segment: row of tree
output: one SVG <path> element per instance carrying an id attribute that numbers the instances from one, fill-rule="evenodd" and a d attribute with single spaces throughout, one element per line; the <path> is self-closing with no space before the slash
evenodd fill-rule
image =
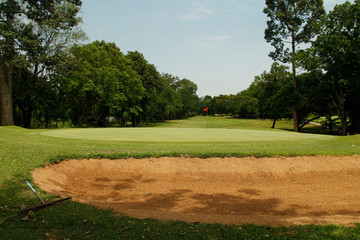
<path id="1" fill-rule="evenodd" d="M 15 123 L 29 128 L 35 122 L 44 124 L 48 127 L 51 122 L 68 121 L 77 126 L 88 125 L 106 126 L 110 117 L 123 126 L 130 122 L 135 126 L 150 122 L 189 117 L 197 113 L 197 103 L 199 99 L 196 94 L 197 88 L 196 84 L 187 79 L 180 79 L 169 74 L 160 74 L 154 65 L 149 63 L 139 51 L 129 52 L 125 56 L 114 43 L 109 43 L 96 41 L 85 45 L 76 45 L 70 48 L 67 57 L 60 61 L 55 70 L 42 78 L 37 78 L 34 85 L 30 85 L 26 82 L 32 79 L 32 73 L 27 69 L 22 69 L 22 74 L 14 79 L 13 95 L 15 114 Z"/>
<path id="2" fill-rule="evenodd" d="M 255 78 L 249 88 L 235 95 L 222 95 L 212 98 L 208 96 L 202 99 L 203 106 L 209 106 L 210 111 L 214 113 L 230 114 L 235 116 L 268 119 L 274 119 L 273 128 L 277 119 L 286 118 L 294 118 L 294 131 L 299 131 L 308 123 L 320 117 L 326 117 L 325 125 L 335 132 L 335 122 L 339 121 L 341 126 L 337 131 L 343 135 L 360 131 L 360 1 L 356 0 L 353 4 L 348 2 L 337 6 L 327 14 L 324 13 L 321 0 L 310 1 L 270 0 L 266 2 L 268 7 L 264 11 L 269 15 L 268 27 L 265 32 L 265 37 L 275 48 L 275 52 L 269 53 L 271 57 L 291 65 L 291 72 L 288 67 L 275 62 L 269 72 L 265 72 Z M 297 44 L 310 43 L 309 48 L 301 49 Z M 301 70 L 300 74 L 296 73 L 297 68 Z M 290 48 L 286 48 L 286 44 L 290 44 Z"/>
<path id="3" fill-rule="evenodd" d="M 134 51 L 124 55 L 114 43 L 109 43 L 96 41 L 85 45 L 75 44 L 85 39 L 85 35 L 77 26 L 82 20 L 76 17 L 82 2 L 78 0 L 51 0 L 47 1 L 13 0 L 0 0 L 0 27 L 1 31 L 0 42 L 0 125 L 10 125 L 14 124 L 29 127 L 33 126 L 37 123 L 47 126 L 52 122 L 69 121 L 75 125 L 94 124 L 103 126 L 111 116 L 123 126 L 131 120 L 133 127 L 145 122 L 187 117 L 196 113 L 199 100 L 196 94 L 197 88 L 196 84 L 187 79 L 180 79 L 169 74 L 160 74 L 154 65 L 150 64 L 141 53 Z"/>
<path id="4" fill-rule="evenodd" d="M 285 66 L 275 62 L 269 71 L 257 76 L 249 88 L 235 95 L 214 97 L 206 96 L 200 101 L 196 94 L 197 85 L 187 79 L 180 79 L 169 74 L 160 74 L 154 65 L 149 63 L 142 54 L 136 51 L 123 54 L 115 44 L 97 41 L 84 45 L 75 44 L 85 38 L 85 34 L 77 27 L 81 19 L 76 17 L 81 5 L 80 0 L 50 0 L 46 1 L 18 0 L 0 0 L 0 125 L 10 125 L 15 124 L 30 128 L 35 122 L 44 122 L 46 126 L 51 122 L 70 121 L 75 125 L 94 124 L 103 126 L 111 116 L 124 126 L 129 121 L 135 126 L 154 121 L 187 117 L 202 112 L 207 106 L 212 113 L 231 114 L 235 116 L 265 118 L 276 120 L 280 118 L 294 118 L 294 130 L 299 131 L 308 122 L 321 116 L 327 116 L 329 128 L 334 126 L 334 115 L 341 121 L 341 134 L 353 133 L 360 130 L 360 41 L 360 0 L 339 5 L 327 14 L 324 10 L 322 0 L 267 0 L 264 12 L 268 17 L 265 39 L 276 49 L 268 55 L 276 61 L 283 62 Z"/>
<path id="5" fill-rule="evenodd" d="M 265 39 L 276 49 L 268 55 L 275 60 L 290 64 L 292 69 L 291 73 L 292 83 L 292 98 L 284 99 L 284 105 L 291 102 L 294 122 L 294 130 L 299 131 L 309 115 L 338 116 L 341 121 L 341 134 L 345 135 L 349 132 L 354 132 L 360 130 L 360 104 L 358 96 L 360 92 L 360 0 L 356 0 L 352 3 L 348 2 L 337 6 L 327 14 L 324 9 L 322 0 L 266 0 L 266 7 L 263 12 L 268 15 L 267 27 L 265 31 Z M 280 95 L 275 97 L 283 98 L 282 91 L 290 91 L 279 88 Z M 298 69 L 302 70 L 303 74 L 297 74 Z M 278 104 L 274 104 L 273 109 L 277 109 Z M 310 44 L 310 48 L 305 48 Z"/>
<path id="6" fill-rule="evenodd" d="M 10 125 L 14 124 L 13 104 L 13 95 L 18 94 L 25 94 L 23 102 L 33 102 L 37 101 L 35 96 L 39 93 L 46 84 L 41 84 L 42 86 L 38 88 L 38 82 L 43 82 L 48 80 L 50 75 L 57 67 L 66 54 L 69 47 L 75 41 L 81 38 L 82 32 L 76 28 L 81 19 L 76 17 L 81 5 L 81 0 L 64 0 L 60 1 L 56 0 L 39 1 L 27 0 L 1 0 L 0 3 L 0 109 L 0 125 Z M 13 94 L 13 87 L 20 89 L 23 87 L 24 92 L 18 92 Z M 23 112 L 31 113 L 34 109 L 23 109 L 26 107 L 20 107 Z M 22 79 L 22 85 L 15 83 L 16 79 Z M 30 119 L 31 116 L 24 116 Z"/>
<path id="7" fill-rule="evenodd" d="M 216 113 L 221 114 L 231 115 L 235 117 L 248 118 L 273 119 L 273 123 L 272 128 L 275 128 L 275 124 L 278 119 L 291 119 L 293 106 L 296 105 L 299 116 L 299 130 L 308 123 L 324 115 L 326 111 L 321 109 L 326 101 L 325 94 L 322 90 L 321 82 L 319 77 L 305 72 L 297 77 L 297 88 L 298 92 L 295 96 L 292 84 L 292 76 L 288 66 L 281 65 L 275 62 L 271 67 L 269 72 L 263 72 L 260 76 L 256 76 L 254 80 L 248 89 L 242 91 L 235 95 L 222 95 L 214 97 L 207 96 L 202 99 L 202 104 L 209 106 L 210 114 Z"/>

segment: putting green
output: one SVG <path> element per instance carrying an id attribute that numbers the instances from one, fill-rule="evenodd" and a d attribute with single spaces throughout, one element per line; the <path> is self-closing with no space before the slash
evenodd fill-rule
<path id="1" fill-rule="evenodd" d="M 74 139 L 109 140 L 139 142 L 238 142 L 261 141 L 275 141 L 310 140 L 329 140 L 335 137 L 325 135 L 296 133 L 292 132 L 270 131 L 253 130 L 231 129 L 215 129 L 193 128 L 88 128 L 86 129 L 66 129 L 54 130 L 42 132 L 43 135 L 54 137 Z"/>

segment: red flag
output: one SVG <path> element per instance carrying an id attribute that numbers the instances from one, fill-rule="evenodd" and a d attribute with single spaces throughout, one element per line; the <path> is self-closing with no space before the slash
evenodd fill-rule
<path id="1" fill-rule="evenodd" d="M 204 112 L 208 112 L 208 108 L 207 106 L 204 110 Z"/>

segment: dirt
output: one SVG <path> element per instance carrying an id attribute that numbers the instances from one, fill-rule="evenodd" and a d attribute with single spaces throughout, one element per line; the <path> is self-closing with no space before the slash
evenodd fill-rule
<path id="1" fill-rule="evenodd" d="M 162 158 L 109 160 L 105 159 L 71 160 L 37 169 L 33 173 L 34 182 L 41 188 L 49 193 L 63 197 L 71 196 L 73 200 L 138 218 L 154 218 L 164 220 L 178 220 L 190 222 L 233 224 L 249 224 L 279 226 L 314 224 L 342 224 L 349 225 L 360 222 L 360 155 L 343 157 L 325 156 L 301 157 L 251 158 L 213 158 L 209 159 L 189 158 Z"/>

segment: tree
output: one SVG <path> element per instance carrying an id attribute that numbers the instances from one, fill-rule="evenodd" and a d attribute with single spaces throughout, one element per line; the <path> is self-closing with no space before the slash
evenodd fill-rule
<path id="1" fill-rule="evenodd" d="M 318 71 L 313 71 L 300 74 L 297 78 L 298 82 L 298 87 L 297 104 L 299 120 L 299 130 L 312 121 L 321 117 L 327 115 L 328 111 L 328 98 L 327 98 L 323 83 L 323 73 Z"/>
<path id="2" fill-rule="evenodd" d="M 276 50 L 268 55 L 274 60 L 292 64 L 292 81 L 294 94 L 297 95 L 296 69 L 297 57 L 297 52 L 300 44 L 308 43 L 315 35 L 318 31 L 320 21 L 325 12 L 322 0 L 266 0 L 267 7 L 264 9 L 264 13 L 268 15 L 267 28 L 265 31 L 265 38 Z M 294 131 L 298 132 L 299 128 L 298 113 L 296 105 L 293 106 Z"/>
<path id="3" fill-rule="evenodd" d="M 185 78 L 176 82 L 176 88 L 178 93 L 179 93 L 183 107 L 181 117 L 189 117 L 194 115 L 198 112 L 199 98 L 196 93 L 197 89 L 197 85 L 191 81 Z"/>
<path id="4" fill-rule="evenodd" d="M 15 68 L 16 72 L 13 81 L 13 100 L 15 107 L 21 109 L 22 121 L 21 125 L 24 127 L 31 127 L 32 112 L 38 108 L 45 108 L 42 103 L 47 103 L 46 98 L 47 93 L 44 91 L 39 91 L 39 89 L 44 89 L 52 90 L 48 86 L 55 84 L 53 76 L 61 64 L 69 55 L 68 51 L 73 44 L 85 38 L 85 34 L 81 30 L 74 27 L 73 29 L 62 28 L 62 24 L 66 22 L 67 14 L 77 7 L 72 4 L 64 2 L 56 3 L 56 9 L 53 13 L 54 17 L 51 21 L 44 21 L 41 26 L 35 26 L 30 30 L 34 36 L 33 41 L 23 44 L 23 50 L 27 53 L 24 57 L 24 61 L 25 66 Z M 75 20 L 79 22 L 80 18 Z"/>
<path id="5" fill-rule="evenodd" d="M 215 96 L 212 100 L 212 105 L 214 109 L 213 108 L 214 113 L 219 114 L 227 114 L 228 112 L 230 96 L 228 95 L 218 95 L 220 96 Z"/>
<path id="6" fill-rule="evenodd" d="M 19 68 L 30 67 L 27 63 L 31 62 L 28 56 L 34 56 L 43 50 L 42 47 L 47 47 L 43 43 L 48 38 L 43 38 L 42 32 L 44 26 L 54 28 L 60 31 L 65 31 L 71 29 L 78 24 L 77 14 L 81 5 L 81 0 L 66 0 L 60 1 L 50 0 L 46 1 L 14 0 L 0 0 L 0 52 L 1 50 L 0 59 L 0 125 L 11 125 L 14 123 L 13 118 L 12 88 L 13 84 L 14 74 Z M 64 11 L 63 6 L 71 6 Z M 45 64 L 42 60 L 39 64 Z M 55 23 L 58 25 L 53 25 Z"/>
<path id="7" fill-rule="evenodd" d="M 229 103 L 230 112 L 236 117 L 253 118 L 257 117 L 257 113 L 258 99 L 254 97 L 252 93 L 251 92 L 251 88 L 247 88 L 249 89 L 244 90 L 230 98 Z"/>
<path id="8" fill-rule="evenodd" d="M 71 63 L 69 74 L 64 76 L 63 82 L 64 84 L 64 92 L 70 101 L 70 105 L 72 120 L 74 124 L 79 125 L 94 121 L 99 125 L 103 125 L 107 116 L 112 115 L 118 117 L 124 117 L 124 114 L 131 114 L 136 116 L 141 111 L 140 102 L 142 98 L 144 90 L 138 75 L 130 68 L 130 63 L 115 44 L 96 41 L 92 43 L 82 46 L 74 46 L 71 51 L 74 57 Z"/>
<path id="9" fill-rule="evenodd" d="M 180 112 L 181 114 L 183 107 L 180 94 L 176 91 L 176 86 L 179 79 L 178 77 L 173 76 L 169 74 L 162 74 L 161 77 L 163 79 L 164 83 L 164 88 L 162 92 L 160 94 L 162 100 L 161 105 L 162 109 L 161 110 L 161 119 L 162 121 L 168 119 L 181 118 Z"/>
<path id="10" fill-rule="evenodd" d="M 347 2 L 341 5 L 337 5 L 327 16 L 324 22 L 323 28 L 320 35 L 313 44 L 312 52 L 314 57 L 320 64 L 321 69 L 325 72 L 324 83 L 324 88 L 327 89 L 329 100 L 332 104 L 335 110 L 334 115 L 340 116 L 341 122 L 341 134 L 346 135 L 348 131 L 348 125 L 350 125 L 350 129 L 352 133 L 360 130 L 360 102 L 358 97 L 360 90 L 360 1 L 356 0 L 353 4 Z"/>
<path id="11" fill-rule="evenodd" d="M 164 87 L 164 83 L 161 78 L 161 76 L 154 65 L 149 63 L 145 58 L 144 55 L 137 51 L 127 53 L 126 57 L 131 60 L 131 65 L 132 69 L 136 71 L 139 76 L 143 86 L 145 90 L 143 98 L 141 102 L 141 107 L 143 111 L 140 115 L 140 122 L 144 121 L 147 123 L 153 119 L 159 119 L 159 110 L 160 102 L 162 101 L 160 93 L 162 92 Z M 136 125 L 135 121 L 133 125 Z"/>
<path id="12" fill-rule="evenodd" d="M 277 120 L 281 118 L 288 117 L 288 114 L 290 106 L 293 105 L 295 100 L 294 97 L 289 90 L 291 79 L 291 75 L 288 71 L 288 67 L 275 62 L 271 67 L 270 72 L 265 72 L 259 76 L 255 77 L 255 81 L 251 85 L 250 89 L 252 89 L 253 95 L 255 97 L 258 99 L 258 117 L 266 119 L 272 119 L 273 123 L 272 128 L 274 128 Z"/>
<path id="13" fill-rule="evenodd" d="M 213 97 L 212 97 L 208 95 L 205 96 L 200 98 L 200 104 L 199 113 L 202 114 L 203 114 L 205 109 L 208 108 L 208 112 L 206 113 L 210 114 L 214 114 L 215 113 L 214 110 L 213 101 Z"/>

